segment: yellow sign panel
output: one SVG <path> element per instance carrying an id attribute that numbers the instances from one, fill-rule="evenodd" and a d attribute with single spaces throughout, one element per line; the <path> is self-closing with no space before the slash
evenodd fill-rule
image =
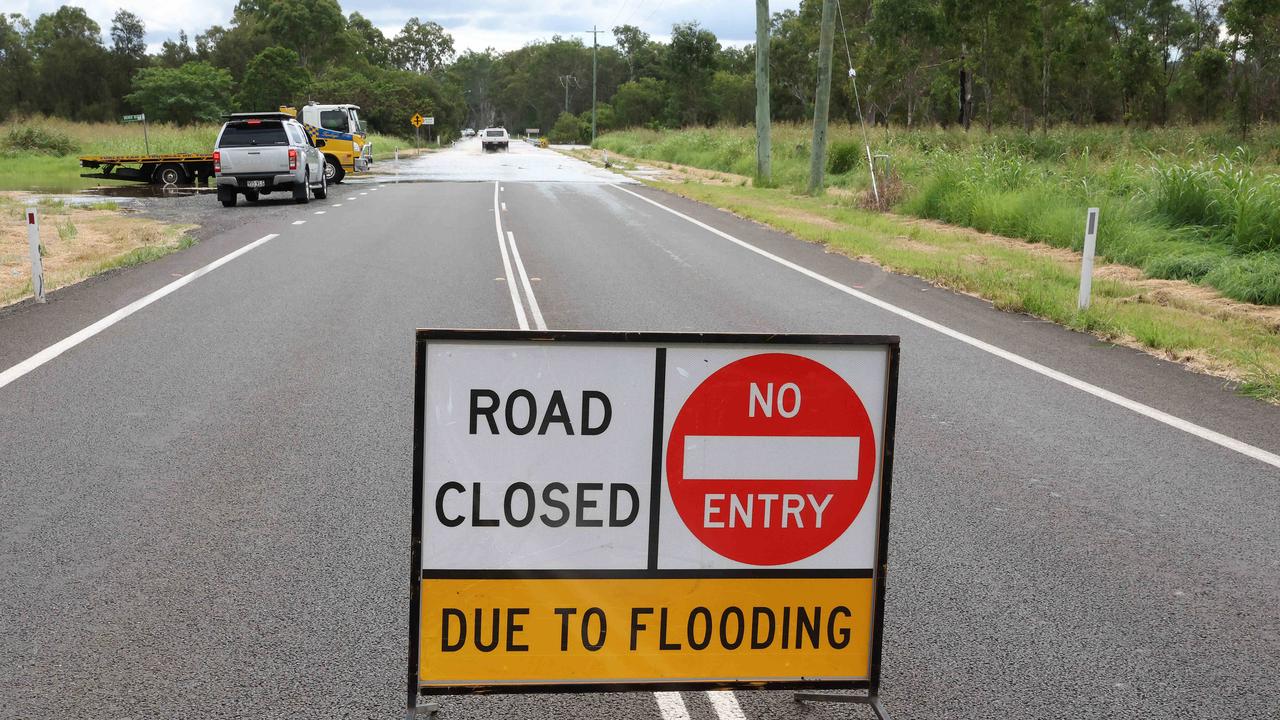
<path id="1" fill-rule="evenodd" d="M 411 119 L 411 123 L 416 127 L 418 127 L 422 125 L 424 121 L 423 115 L 419 114 L 415 114 Z"/>
<path id="2" fill-rule="evenodd" d="M 874 582 L 871 578 L 771 578 L 591 579 L 422 579 L 418 678 L 423 686 L 470 686 L 561 683 L 811 680 L 859 680 L 869 678 Z"/>

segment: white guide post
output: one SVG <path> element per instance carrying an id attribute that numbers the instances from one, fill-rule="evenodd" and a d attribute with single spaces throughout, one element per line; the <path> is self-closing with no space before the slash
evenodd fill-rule
<path id="1" fill-rule="evenodd" d="M 46 302 L 44 287 L 44 279 L 42 262 L 40 250 L 38 208 L 29 206 L 26 211 L 30 258 L 32 269 L 32 281 L 33 295 L 38 303 Z"/>
<path id="2" fill-rule="evenodd" d="M 1089 208 L 1087 217 L 1085 238 L 1078 301 L 1078 310 L 1082 311 L 1087 309 L 1090 305 L 1092 276 L 1096 246 L 1099 212 L 1099 208 Z"/>

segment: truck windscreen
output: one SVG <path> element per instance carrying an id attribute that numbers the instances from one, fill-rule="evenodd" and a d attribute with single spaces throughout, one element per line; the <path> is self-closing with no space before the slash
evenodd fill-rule
<path id="1" fill-rule="evenodd" d="M 330 130 L 344 133 L 349 131 L 348 112 L 344 109 L 342 110 L 325 110 L 320 112 L 320 123 L 322 128 Z"/>
<path id="2" fill-rule="evenodd" d="M 219 143 L 219 147 L 282 146 L 290 144 L 282 123 L 269 121 L 260 121 L 255 123 L 229 123 L 224 130 Z"/>

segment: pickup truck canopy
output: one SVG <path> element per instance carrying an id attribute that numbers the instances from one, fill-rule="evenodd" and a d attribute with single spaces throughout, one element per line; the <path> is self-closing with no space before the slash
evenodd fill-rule
<path id="1" fill-rule="evenodd" d="M 223 116 L 230 121 L 240 121 L 254 119 L 283 121 L 296 119 L 295 117 L 287 113 L 281 112 L 250 112 L 248 113 L 232 113 Z"/>

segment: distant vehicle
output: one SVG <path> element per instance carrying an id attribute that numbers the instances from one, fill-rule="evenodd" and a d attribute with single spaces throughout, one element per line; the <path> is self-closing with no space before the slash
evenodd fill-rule
<path id="1" fill-rule="evenodd" d="M 476 131 L 472 128 L 465 128 L 462 132 L 462 137 L 467 138 L 473 137 L 476 135 Z"/>
<path id="2" fill-rule="evenodd" d="M 326 140 L 323 153 L 326 162 L 325 177 L 329 184 L 341 183 L 347 173 L 367 172 L 373 162 L 372 144 L 368 139 L 368 132 L 359 116 L 359 106 L 351 104 L 321 104 L 312 102 L 302 107 L 300 111 L 288 106 L 279 107 L 280 111 L 293 116 L 303 124 L 315 140 Z"/>
<path id="3" fill-rule="evenodd" d="M 486 128 L 481 135 L 482 147 L 485 151 L 502 149 L 503 151 L 509 150 L 509 136 L 505 128 Z"/>
<path id="4" fill-rule="evenodd" d="M 228 116 L 215 144 L 213 160 L 218 198 L 226 208 L 235 206 L 239 195 L 252 202 L 271 192 L 289 191 L 298 203 L 307 203 L 313 195 L 323 200 L 327 195 L 326 160 L 304 127 L 288 113 L 267 112 L 263 113 L 237 113 Z M 316 144 L 324 147 L 326 140 L 316 140 Z"/>

